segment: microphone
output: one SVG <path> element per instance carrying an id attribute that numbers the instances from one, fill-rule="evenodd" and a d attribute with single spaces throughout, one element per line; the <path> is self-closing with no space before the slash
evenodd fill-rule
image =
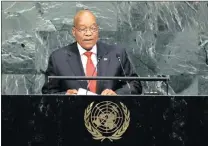
<path id="1" fill-rule="evenodd" d="M 122 69 L 122 71 L 125 77 L 127 77 L 125 71 L 121 62 L 120 55 L 121 54 L 116 54 L 116 57 L 118 60 Z M 131 94 L 131 88 L 128 81 L 126 81 L 130 94 Z"/>
<path id="2" fill-rule="evenodd" d="M 205 48 L 204 46 L 205 53 L 205 60 L 207 66 L 208 64 L 208 50 L 205 49 Z"/>
<path id="3" fill-rule="evenodd" d="M 39 71 L 40 73 L 45 75 L 47 73 L 41 69 Z"/>
<path id="4" fill-rule="evenodd" d="M 103 56 L 98 56 L 97 61 L 97 63 L 92 74 L 92 76 L 93 76 L 97 68 L 100 61 L 102 57 Z M 90 80 L 87 85 L 86 94 L 87 96 L 87 92 L 88 92 L 91 81 L 92 80 Z"/>

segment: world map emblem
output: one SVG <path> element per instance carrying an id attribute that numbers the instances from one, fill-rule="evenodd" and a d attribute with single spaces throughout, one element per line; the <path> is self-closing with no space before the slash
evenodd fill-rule
<path id="1" fill-rule="evenodd" d="M 110 101 L 103 101 L 96 104 L 93 102 L 85 109 L 84 116 L 85 127 L 87 128 L 88 132 L 92 134 L 93 138 L 93 139 L 102 141 L 106 139 L 110 140 L 111 141 L 121 139 L 123 135 L 129 126 L 130 120 L 130 113 L 126 106 L 121 102 L 118 104 L 115 103 Z"/>

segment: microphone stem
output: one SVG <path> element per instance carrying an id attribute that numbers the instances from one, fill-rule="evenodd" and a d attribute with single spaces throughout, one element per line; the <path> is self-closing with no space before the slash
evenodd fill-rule
<path id="1" fill-rule="evenodd" d="M 121 67 L 125 77 L 126 77 L 126 74 L 120 59 L 120 57 L 117 57 L 119 61 Z M 126 82 L 129 89 L 131 95 L 131 88 L 129 83 L 128 82 L 127 80 Z"/>

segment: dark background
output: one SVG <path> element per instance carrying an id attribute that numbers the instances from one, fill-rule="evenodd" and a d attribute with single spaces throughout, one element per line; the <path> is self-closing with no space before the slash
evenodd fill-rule
<path id="1" fill-rule="evenodd" d="M 67 146 L 71 145 L 75 146 L 82 145 L 89 145 L 93 146 L 106 145 L 120 146 L 127 145 L 136 146 L 140 145 L 145 146 L 191 146 L 206 146 L 208 143 L 208 97 L 175 96 L 115 96 L 117 97 L 107 96 L 98 97 L 96 96 L 58 96 L 54 95 L 42 96 L 32 95 L 34 96 L 18 95 L 14 96 L 4 95 L 2 97 L 2 146 L 18 145 L 37 146 Z M 92 135 L 87 131 L 84 125 L 84 110 L 93 100 L 94 102 L 109 101 L 117 103 L 122 102 L 126 105 L 130 112 L 130 124 L 126 132 L 123 134 L 122 139 L 114 141 L 113 143 L 106 139 L 102 143 L 92 139 Z"/>

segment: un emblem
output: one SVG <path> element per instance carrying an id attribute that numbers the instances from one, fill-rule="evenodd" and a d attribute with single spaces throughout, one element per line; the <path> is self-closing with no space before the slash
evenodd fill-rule
<path id="1" fill-rule="evenodd" d="M 130 121 L 130 113 L 127 108 L 124 104 L 120 102 L 120 104 L 115 104 L 114 102 L 108 101 L 103 101 L 94 105 L 93 101 L 85 110 L 84 117 L 85 125 L 87 129 L 92 135 L 94 140 L 99 140 L 103 141 L 104 139 L 108 139 L 111 141 L 120 139 L 123 134 L 127 129 L 129 125 Z"/>

